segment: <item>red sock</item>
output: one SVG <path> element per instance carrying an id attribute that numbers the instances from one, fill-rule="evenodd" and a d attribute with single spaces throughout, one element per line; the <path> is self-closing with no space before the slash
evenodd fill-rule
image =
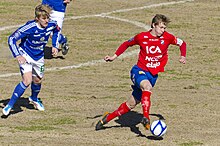
<path id="1" fill-rule="evenodd" d="M 130 109 L 127 105 L 125 101 L 124 103 L 121 104 L 118 109 L 111 113 L 107 116 L 107 122 L 108 122 L 116 117 L 120 116 L 130 111 Z"/>
<path id="2" fill-rule="evenodd" d="M 151 93 L 150 91 L 142 91 L 142 96 L 141 101 L 143 112 L 143 116 L 149 119 L 149 114 L 151 103 L 150 99 Z"/>

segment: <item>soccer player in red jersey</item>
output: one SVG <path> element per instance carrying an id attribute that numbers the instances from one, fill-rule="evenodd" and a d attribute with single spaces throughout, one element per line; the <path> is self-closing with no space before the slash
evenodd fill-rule
<path id="1" fill-rule="evenodd" d="M 128 112 L 132 109 L 138 104 L 141 103 L 143 112 L 143 118 L 141 122 L 147 130 L 150 128 L 150 120 L 149 113 L 151 104 L 150 97 L 152 93 L 151 91 L 155 84 L 158 77 L 158 73 L 164 71 L 164 68 L 167 63 L 168 59 L 168 48 L 170 44 L 179 46 L 180 52 L 180 57 L 179 62 L 185 64 L 186 62 L 186 44 L 182 39 L 178 38 L 166 31 L 167 24 L 170 22 L 169 18 L 161 14 L 156 14 L 152 20 L 151 26 L 150 30 L 146 32 L 142 32 L 138 34 L 129 40 L 121 44 L 113 56 L 105 56 L 104 60 L 107 62 L 110 62 L 114 60 L 119 56 L 129 47 L 135 45 L 139 45 L 140 49 L 139 56 L 137 64 L 132 67 L 130 74 L 131 79 L 133 83 L 132 87 L 133 89 L 132 93 L 128 100 L 120 105 L 118 109 L 111 113 L 105 114 L 103 118 L 96 123 L 96 131 L 104 128 L 103 124 L 107 124 L 110 121 L 116 117 L 120 116 Z"/>

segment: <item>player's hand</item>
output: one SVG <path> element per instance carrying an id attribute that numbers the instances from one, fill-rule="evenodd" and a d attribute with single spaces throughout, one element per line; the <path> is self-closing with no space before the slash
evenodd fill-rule
<path id="1" fill-rule="evenodd" d="M 63 0 L 63 3 L 65 3 L 69 4 L 71 0 Z"/>
<path id="2" fill-rule="evenodd" d="M 111 56 L 107 56 L 109 55 L 105 56 L 104 60 L 107 62 L 110 62 L 116 59 L 117 57 L 116 53 L 115 55 Z"/>
<path id="3" fill-rule="evenodd" d="M 52 55 L 55 56 L 58 54 L 58 49 L 54 47 L 52 47 Z"/>
<path id="4" fill-rule="evenodd" d="M 19 56 L 16 57 L 17 60 L 19 64 L 25 64 L 26 63 L 26 59 L 24 57 L 19 55 Z"/>
<path id="5" fill-rule="evenodd" d="M 186 62 L 186 57 L 182 56 L 181 56 L 179 60 L 179 62 L 185 64 Z"/>

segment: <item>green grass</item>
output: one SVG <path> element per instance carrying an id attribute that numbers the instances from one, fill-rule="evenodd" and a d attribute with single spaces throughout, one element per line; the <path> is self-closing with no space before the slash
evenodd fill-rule
<path id="1" fill-rule="evenodd" d="M 177 108 L 177 105 L 171 104 L 173 105 L 167 105 L 171 108 Z"/>

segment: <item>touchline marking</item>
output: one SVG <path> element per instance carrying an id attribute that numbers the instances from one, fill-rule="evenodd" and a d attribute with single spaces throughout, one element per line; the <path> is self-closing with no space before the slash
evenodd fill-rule
<path id="1" fill-rule="evenodd" d="M 62 67 L 56 67 L 48 68 L 47 71 L 49 71 L 62 70 L 67 69 L 78 68 L 86 66 L 90 66 L 95 65 L 99 63 L 103 63 L 106 61 L 103 59 L 99 59 L 101 60 L 93 60 L 85 63 L 81 63 L 77 65 L 68 66 Z M 121 59 L 125 58 L 134 54 L 137 54 L 138 53 L 138 49 L 122 54 L 122 55 L 118 57 Z"/>
<path id="2" fill-rule="evenodd" d="M 149 8 L 162 6 L 166 5 L 181 4 L 179 3 L 191 2 L 195 0 L 182 0 L 184 1 L 173 2 L 169 2 L 165 3 L 155 4 L 147 6 L 139 7 L 128 9 L 115 10 L 115 11 L 104 13 L 93 15 L 75 16 L 67 18 L 64 20 L 69 20 L 74 19 L 74 20 L 78 19 L 95 17 L 99 17 L 112 19 L 128 23 L 135 25 L 135 26 L 143 28 L 147 30 L 150 29 L 150 26 L 143 23 L 136 21 L 132 21 L 127 19 L 117 18 L 119 17 L 107 16 L 114 13 L 125 12 L 136 10 L 146 9 Z M 45 72 L 50 71 L 56 71 L 60 70 L 78 68 L 82 67 L 95 65 L 99 63 L 103 63 L 105 62 L 104 59 L 99 59 L 101 60 L 94 60 L 83 63 L 82 63 L 75 65 L 60 67 L 54 67 L 45 69 Z M 119 56 L 120 59 L 122 59 L 133 55 L 138 53 L 139 49 L 134 50 L 129 52 L 127 52 Z M 6 73 L 8 74 L 4 74 L 0 75 L 0 78 L 4 78 L 7 77 L 20 75 L 20 73 Z M 19 27 L 20 25 L 16 25 L 14 26 L 10 26 L 2 27 L 1 26 L 0 31 L 4 31 L 5 30 Z"/>
<path id="3" fill-rule="evenodd" d="M 99 63 L 103 63 L 106 61 L 103 59 L 99 59 L 101 60 L 94 60 L 83 63 L 82 63 L 75 65 L 70 66 L 58 67 L 54 67 L 46 69 L 45 72 L 48 71 L 57 71 L 67 69 L 71 69 L 75 68 L 76 69 L 82 67 L 95 65 Z M 130 56 L 131 56 L 138 53 L 139 50 L 138 49 L 125 53 L 118 57 L 118 58 L 122 59 L 127 57 Z M 4 74 L 0 75 L 0 78 L 20 75 L 20 73 L 7 73 L 9 74 Z"/>
<path id="4" fill-rule="evenodd" d="M 66 18 L 67 20 L 74 19 L 88 18 L 93 17 L 100 17 L 116 13 L 127 12 L 136 10 L 140 10 L 150 8 L 162 6 L 177 4 L 185 3 L 186 2 L 191 2 L 195 0 L 184 0 L 182 1 L 178 1 L 168 2 L 164 3 L 154 4 L 147 6 L 138 7 L 127 9 L 122 9 L 109 12 L 98 14 L 92 15 L 76 16 Z"/>
<path id="5" fill-rule="evenodd" d="M 128 23 L 132 24 L 138 27 L 143 28 L 147 30 L 151 29 L 150 28 L 150 26 L 143 23 L 136 21 L 132 21 L 127 19 L 117 18 L 119 17 L 107 16 L 103 16 L 103 18 L 107 18 L 117 20 Z"/>
<path id="6" fill-rule="evenodd" d="M 76 16 L 65 18 L 65 20 L 68 20 L 75 19 L 73 20 L 86 18 L 97 17 L 106 17 L 104 16 L 109 15 L 114 13 L 129 12 L 127 11 L 140 10 L 150 8 L 162 6 L 172 5 L 175 4 L 179 4 L 188 2 L 192 2 L 195 0 L 184 0 L 180 1 L 176 1 L 164 3 L 154 4 L 147 6 L 138 7 L 134 8 L 126 9 L 122 9 L 109 12 L 98 14 L 90 15 Z M 16 25 L 10 26 L 0 27 L 0 31 L 2 31 L 10 29 L 16 28 L 23 25 L 24 24 L 19 24 L 21 25 Z"/>

